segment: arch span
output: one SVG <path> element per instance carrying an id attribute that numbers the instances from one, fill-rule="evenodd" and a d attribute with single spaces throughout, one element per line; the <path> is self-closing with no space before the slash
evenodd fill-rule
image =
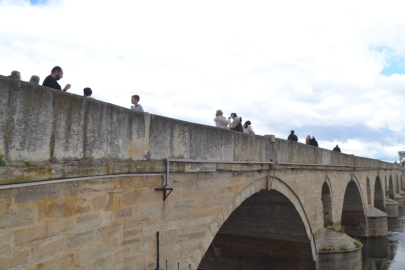
<path id="1" fill-rule="evenodd" d="M 368 204 L 372 204 L 371 193 L 371 188 L 369 179 L 368 176 L 366 181 L 367 189 L 367 198 Z"/>
<path id="2" fill-rule="evenodd" d="M 325 181 L 322 186 L 322 198 L 323 213 L 324 223 L 325 227 L 329 225 L 333 225 L 333 220 L 332 203 L 331 190 L 330 186 L 327 181 Z"/>
<path id="3" fill-rule="evenodd" d="M 388 195 L 390 199 L 394 200 L 395 198 L 395 193 L 393 181 L 391 175 L 389 178 L 389 182 Z"/>
<path id="4" fill-rule="evenodd" d="M 345 192 L 342 210 L 342 214 L 341 223 L 347 234 L 353 236 L 358 236 L 367 237 L 367 230 L 368 232 L 366 213 L 361 194 L 361 190 L 355 178 L 351 178 L 355 180 L 350 181 L 347 186 Z"/>
<path id="5" fill-rule="evenodd" d="M 375 181 L 374 188 L 374 207 L 384 212 L 385 212 L 385 207 L 384 200 L 385 202 L 383 190 L 379 176 L 377 176 Z"/>
<path id="6" fill-rule="evenodd" d="M 247 186 L 228 203 L 216 220 L 212 222 L 195 253 L 194 264 L 200 268 L 211 269 L 217 269 L 233 263 L 249 265 L 252 269 L 263 269 L 270 264 L 277 265 L 281 263 L 289 265 L 300 262 L 301 267 L 296 269 L 315 269 L 316 252 L 311 229 L 306 215 L 298 196 L 280 179 L 274 178 L 272 185 L 272 189 L 268 191 L 266 179 L 258 179 Z M 249 248 L 251 244 L 257 248 Z M 261 262 L 255 266 L 255 261 Z M 258 249 L 257 245 L 264 248 Z M 250 253 L 255 249 L 255 254 Z"/>

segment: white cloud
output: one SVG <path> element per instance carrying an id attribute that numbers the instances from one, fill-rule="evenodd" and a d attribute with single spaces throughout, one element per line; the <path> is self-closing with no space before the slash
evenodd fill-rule
<path id="1" fill-rule="evenodd" d="M 33 6 L 27 1 L 0 1 L 0 74 L 8 75 L 13 69 L 21 70 L 24 81 L 34 74 L 44 79 L 55 65 L 62 66 L 65 74 L 60 84 L 72 83 L 72 93 L 81 94 L 84 87 L 91 87 L 96 98 L 129 108 L 131 95 L 140 94 L 142 104 L 146 111 L 175 118 L 211 125 L 215 110 L 222 109 L 225 113 L 236 112 L 246 120 L 251 120 L 257 133 L 285 136 L 291 128 L 306 126 L 322 126 L 326 129 L 333 125 L 363 125 L 375 129 L 387 128 L 393 132 L 404 132 L 404 95 L 405 75 L 379 76 L 391 55 L 405 56 L 405 20 L 401 7 L 402 1 L 373 2 L 369 1 L 341 1 L 335 4 L 325 1 L 130 1 L 61 0 Z M 391 144 L 376 149 L 376 157 L 385 155 L 386 150 L 400 145 Z M 351 143 L 346 148 L 361 156 L 364 152 Z"/>

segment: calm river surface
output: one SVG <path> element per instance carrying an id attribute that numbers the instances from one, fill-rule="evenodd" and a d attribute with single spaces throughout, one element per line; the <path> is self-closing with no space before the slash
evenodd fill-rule
<path id="1" fill-rule="evenodd" d="M 405 208 L 399 208 L 399 217 L 395 219 L 388 219 L 388 226 L 389 234 L 387 238 L 371 239 L 361 239 L 364 245 L 362 249 L 363 266 L 363 270 L 405 270 Z"/>

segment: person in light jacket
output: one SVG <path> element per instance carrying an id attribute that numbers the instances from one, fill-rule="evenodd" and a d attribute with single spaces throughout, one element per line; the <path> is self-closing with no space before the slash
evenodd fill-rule
<path id="1" fill-rule="evenodd" d="M 241 123 L 242 123 L 242 118 L 237 116 L 237 114 L 235 113 L 231 113 L 231 116 L 227 118 L 230 120 L 232 117 L 233 121 L 232 123 L 229 123 L 229 128 L 236 131 L 244 133 L 243 132 L 243 127 Z"/>
<path id="2" fill-rule="evenodd" d="M 248 119 L 248 122 L 247 120 L 243 126 L 243 132 L 247 134 L 253 134 L 253 135 L 255 134 L 251 126 L 251 123 Z"/>
<path id="3" fill-rule="evenodd" d="M 305 144 L 306 143 L 307 145 L 311 145 L 311 138 L 309 134 L 306 138 Z"/>
<path id="4" fill-rule="evenodd" d="M 217 110 L 216 113 L 216 117 L 213 119 L 215 123 L 216 127 L 227 129 L 228 128 L 228 124 L 232 121 L 225 119 L 227 118 L 223 116 L 223 114 L 222 110 Z"/>

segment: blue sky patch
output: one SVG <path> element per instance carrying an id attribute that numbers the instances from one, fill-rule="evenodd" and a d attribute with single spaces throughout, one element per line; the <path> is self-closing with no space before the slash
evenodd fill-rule
<path id="1" fill-rule="evenodd" d="M 30 2 L 32 5 L 43 4 L 47 2 L 47 0 L 30 0 Z"/>
<path id="2" fill-rule="evenodd" d="M 380 74 L 386 76 L 390 76 L 393 74 L 397 74 L 402 75 L 400 74 L 405 74 L 405 59 L 402 57 L 398 57 L 391 59 L 386 67 L 382 70 Z"/>

